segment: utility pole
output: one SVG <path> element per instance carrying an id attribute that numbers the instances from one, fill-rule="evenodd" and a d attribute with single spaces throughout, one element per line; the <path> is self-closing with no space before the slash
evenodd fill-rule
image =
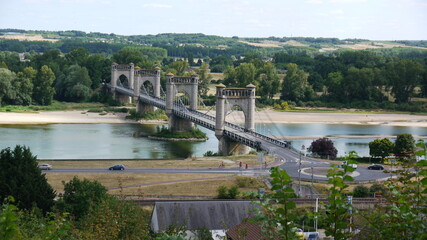
<path id="1" fill-rule="evenodd" d="M 301 171 L 302 151 L 306 148 L 304 147 L 306 146 L 302 145 L 300 153 L 299 166 L 299 172 L 298 170 L 299 176 L 299 184 L 298 182 L 299 189 L 298 194 L 300 198 L 301 196 Z"/>

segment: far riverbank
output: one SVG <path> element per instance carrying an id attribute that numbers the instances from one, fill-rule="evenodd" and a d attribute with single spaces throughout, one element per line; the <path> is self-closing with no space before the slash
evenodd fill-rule
<path id="1" fill-rule="evenodd" d="M 395 114 L 386 114 L 374 113 L 370 114 L 364 113 L 336 113 L 302 112 L 282 112 L 270 110 L 263 110 L 255 114 L 255 122 L 262 124 L 278 123 L 285 124 L 302 124 L 311 123 L 334 124 L 378 125 L 400 126 L 413 127 L 427 127 L 427 115 Z M 27 113 L 0 112 L 0 124 L 50 124 L 61 123 L 65 124 L 90 123 L 137 123 L 136 121 L 125 119 L 126 113 L 109 113 L 104 115 L 97 113 L 86 112 L 81 110 L 77 111 L 59 111 L 49 112 Z M 244 116 L 242 112 L 232 112 L 225 120 L 236 123 L 240 123 L 244 121 Z M 141 121 L 141 123 L 153 123 L 153 121 Z M 214 116 L 214 112 L 209 113 Z"/>

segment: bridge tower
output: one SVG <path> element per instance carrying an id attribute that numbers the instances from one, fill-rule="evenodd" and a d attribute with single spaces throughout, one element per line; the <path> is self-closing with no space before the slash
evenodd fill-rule
<path id="1" fill-rule="evenodd" d="M 121 102 L 122 103 L 130 103 L 132 102 L 132 98 L 126 95 L 117 94 L 115 90 L 115 88 L 119 85 L 129 88 L 132 88 L 134 85 L 134 64 L 132 63 L 128 64 L 120 65 L 116 63 L 112 63 L 111 74 L 111 90 L 114 98 Z M 122 82 L 119 80 L 122 75 L 126 77 L 128 81 Z"/>
<path id="2" fill-rule="evenodd" d="M 245 116 L 245 124 L 244 126 L 245 130 L 254 130 L 255 96 L 255 86 L 251 84 L 247 85 L 246 88 L 226 88 L 226 86 L 222 84 L 216 85 L 216 116 L 215 135 L 219 141 L 219 153 L 223 155 L 236 154 L 245 154 L 249 153 L 250 148 L 242 144 L 233 141 L 224 135 L 225 124 L 226 110 L 234 106 L 238 106 L 242 109 Z"/>
<path id="3" fill-rule="evenodd" d="M 134 73 L 135 77 L 134 86 L 133 85 L 134 93 L 134 100 L 136 103 L 136 108 L 138 113 L 144 113 L 154 111 L 157 109 L 154 106 L 138 101 L 139 96 L 142 91 L 146 91 L 150 90 L 144 87 L 144 83 L 148 81 L 152 87 L 152 92 L 145 93 L 159 98 L 161 93 L 160 92 L 161 87 L 160 78 L 160 69 L 161 68 L 157 67 L 152 70 L 148 70 L 136 69 Z"/>
<path id="4" fill-rule="evenodd" d="M 190 77 L 183 77 L 175 76 L 171 73 L 167 73 L 166 96 L 167 94 L 166 103 L 166 113 L 169 118 L 169 129 L 175 131 L 188 131 L 194 129 L 194 123 L 188 120 L 179 117 L 173 114 L 173 109 L 180 106 L 179 104 L 174 102 L 175 98 L 179 91 L 183 91 L 188 94 L 190 104 L 189 109 L 193 110 L 197 110 L 198 98 L 198 79 L 197 75 L 193 75 Z"/>

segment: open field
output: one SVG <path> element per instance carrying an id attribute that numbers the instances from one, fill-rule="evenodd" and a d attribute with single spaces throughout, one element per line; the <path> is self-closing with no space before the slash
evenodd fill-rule
<path id="1" fill-rule="evenodd" d="M 45 38 L 41 35 L 37 35 L 19 34 L 9 34 L 11 35 L 6 35 L 0 36 L 0 38 L 7 39 L 13 39 L 23 41 L 23 40 L 28 41 L 43 41 L 56 42 L 60 40 L 56 39 L 51 39 Z"/>
<path id="2" fill-rule="evenodd" d="M 179 174 L 146 173 L 142 174 L 138 173 L 134 173 L 112 172 L 107 174 L 95 173 L 48 173 L 46 175 L 48 182 L 54 189 L 58 193 L 63 192 L 63 186 L 62 181 L 67 182 L 75 176 L 81 179 L 96 180 L 108 189 L 110 194 L 137 195 L 161 195 L 184 196 L 209 196 L 213 197 L 217 195 L 217 189 L 220 185 L 229 187 L 237 184 L 237 176 L 233 175 L 213 174 Z M 239 192 L 245 192 L 250 190 L 257 191 L 257 188 L 246 188 L 239 188 Z"/>

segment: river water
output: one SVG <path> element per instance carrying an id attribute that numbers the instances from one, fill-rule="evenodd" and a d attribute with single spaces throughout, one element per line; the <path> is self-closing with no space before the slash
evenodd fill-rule
<path id="1" fill-rule="evenodd" d="M 182 158 L 192 156 L 201 156 L 208 151 L 216 152 L 218 143 L 213 131 L 198 127 L 208 135 L 209 140 L 205 142 L 171 142 L 150 140 L 146 136 L 156 131 L 157 125 L 125 124 L 50 124 L 48 125 L 0 125 L 0 149 L 17 145 L 25 145 L 30 147 L 31 151 L 41 159 L 67 159 L 86 158 L 90 159 L 117 158 Z M 416 137 L 427 137 L 427 128 L 421 127 L 401 127 L 377 125 L 348 125 L 326 124 L 260 124 L 255 127 L 258 132 L 274 137 L 283 136 L 301 136 L 309 138 L 291 141 L 294 147 L 300 150 L 302 145 L 308 147 L 312 141 L 320 137 L 343 136 L 370 136 L 366 138 L 343 138 L 331 139 L 338 150 L 338 155 L 342 156 L 352 150 L 357 151 L 360 156 L 369 156 L 368 143 L 373 140 L 373 136 L 390 136 L 408 132 Z"/>

